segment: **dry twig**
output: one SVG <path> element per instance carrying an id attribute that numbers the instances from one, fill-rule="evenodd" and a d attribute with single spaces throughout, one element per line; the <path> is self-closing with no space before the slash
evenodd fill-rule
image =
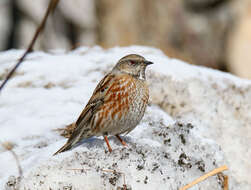
<path id="1" fill-rule="evenodd" d="M 217 168 L 206 174 L 202 176 L 190 183 L 180 189 L 181 190 L 186 190 L 191 187 L 204 180 L 209 177 L 217 174 L 223 171 L 228 169 L 227 166 L 224 165 L 224 166 Z M 224 183 L 224 188 L 225 186 L 225 181 Z"/>
<path id="2" fill-rule="evenodd" d="M 73 132 L 76 127 L 76 126 L 75 122 L 67 125 L 63 128 L 60 128 L 53 130 L 59 132 L 61 136 L 65 137 L 66 138 L 70 138 L 70 136 L 71 136 Z"/>
<path id="3" fill-rule="evenodd" d="M 18 61 L 17 63 L 8 74 L 3 82 L 0 87 L 0 92 L 4 87 L 5 85 L 14 73 L 16 70 L 24 60 L 27 55 L 31 52 L 36 41 L 38 36 L 43 29 L 47 20 L 47 19 L 49 15 L 56 7 L 59 1 L 60 0 L 51 0 L 49 4 L 44 17 L 41 23 L 38 27 L 34 35 L 32 40 L 27 49 L 23 55 Z"/>
<path id="4" fill-rule="evenodd" d="M 67 170 L 80 171 L 82 173 L 87 173 L 85 172 L 91 170 L 89 169 L 76 169 L 72 168 L 74 169 L 67 169 Z"/>
<path id="5" fill-rule="evenodd" d="M 222 183 L 222 189 L 224 190 L 228 190 L 228 176 L 223 174 L 222 172 L 218 173 L 217 175 L 219 179 Z"/>
<path id="6" fill-rule="evenodd" d="M 23 171 L 20 164 L 17 154 L 12 150 L 14 146 L 11 142 L 5 142 L 0 144 L 4 147 L 3 148 L 10 152 L 13 156 L 16 162 L 17 167 L 18 169 L 19 177 L 17 178 L 18 180 L 18 184 L 20 184 L 20 182 L 22 179 L 23 175 Z"/>
<path id="7" fill-rule="evenodd" d="M 228 176 L 227 175 L 223 175 L 224 177 L 223 190 L 228 190 L 229 189 L 228 186 Z"/>

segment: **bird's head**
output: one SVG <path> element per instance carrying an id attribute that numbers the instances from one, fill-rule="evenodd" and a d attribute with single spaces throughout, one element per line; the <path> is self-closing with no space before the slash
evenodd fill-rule
<path id="1" fill-rule="evenodd" d="M 153 62 L 148 61 L 143 57 L 139 55 L 135 54 L 130 54 L 120 59 L 116 65 L 113 69 L 113 72 L 119 72 L 128 74 L 133 76 L 139 79 L 145 80 L 145 70 L 148 65 L 153 64 Z"/>

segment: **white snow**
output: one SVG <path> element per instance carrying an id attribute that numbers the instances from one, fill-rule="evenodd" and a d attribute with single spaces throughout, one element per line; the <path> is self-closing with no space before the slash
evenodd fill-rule
<path id="1" fill-rule="evenodd" d="M 148 47 L 133 46 L 123 48 L 119 47 L 105 50 L 99 47 L 88 48 L 84 47 L 78 49 L 71 52 L 66 52 L 62 50 L 52 51 L 48 53 L 42 52 L 35 52 L 29 55 L 27 59 L 17 71 L 15 75 L 6 86 L 0 95 L 0 142 L 10 141 L 15 144 L 14 150 L 18 156 L 25 175 L 29 175 L 32 179 L 36 172 L 36 168 L 42 171 L 43 165 L 51 164 L 51 168 L 55 168 L 57 175 L 52 175 L 53 171 L 46 173 L 52 177 L 51 181 L 56 180 L 60 173 L 65 175 L 68 171 L 59 171 L 60 166 L 59 163 L 72 161 L 72 156 L 79 151 L 84 152 L 95 150 L 100 157 L 104 154 L 105 160 L 109 160 L 109 156 L 103 152 L 106 148 L 102 138 L 96 138 L 87 140 L 87 145 L 84 147 L 85 141 L 79 146 L 72 150 L 54 157 L 51 155 L 56 151 L 65 143 L 66 139 L 60 136 L 54 130 L 62 127 L 75 121 L 79 115 L 91 95 L 93 90 L 98 82 L 114 65 L 121 57 L 131 53 L 137 53 L 156 63 L 148 68 L 146 72 L 153 73 L 157 73 L 164 76 L 168 76 L 171 80 L 177 82 L 196 79 L 207 82 L 214 81 L 223 88 L 227 88 L 227 81 L 230 81 L 237 86 L 244 86 L 251 85 L 250 81 L 240 79 L 232 75 L 206 68 L 189 65 L 179 60 L 167 58 L 160 50 Z M 172 117 L 155 105 L 151 105 L 147 110 L 146 115 L 139 126 L 126 137 L 127 140 L 145 147 L 150 146 L 157 155 L 158 149 L 164 149 L 163 141 L 151 136 L 154 130 L 160 130 L 162 127 L 155 127 L 155 124 L 159 126 L 176 126 L 176 119 Z M 0 147 L 0 188 L 4 186 L 7 180 L 10 175 L 18 175 L 15 160 L 9 152 Z M 224 155 L 220 150 L 213 139 L 200 138 L 203 131 L 207 131 L 206 127 L 197 131 L 193 129 L 191 135 L 199 139 L 200 146 L 206 146 L 215 157 L 218 162 L 217 164 L 224 163 Z M 0 53 L 0 81 L 9 69 L 13 66 L 24 51 L 22 50 L 11 50 L 9 51 Z M 133 182 L 134 177 L 133 174 L 134 170 L 130 168 L 128 179 L 134 189 L 142 188 L 142 184 Z M 89 172 L 88 179 L 94 179 L 88 182 L 94 188 L 96 184 L 90 183 L 96 180 L 98 185 L 104 182 L 93 172 Z M 165 182 L 158 180 L 147 185 L 150 190 L 158 184 L 165 188 Z M 112 140 L 111 145 L 116 151 L 123 148 L 116 140 Z M 63 175 L 61 181 L 66 180 L 73 184 L 83 177 L 81 175 L 70 181 Z M 138 177 L 141 181 L 146 175 L 152 175 L 144 169 Z M 183 176 L 183 180 L 187 178 L 186 182 L 192 181 L 192 177 L 199 175 L 194 171 L 194 176 Z M 183 148 L 189 151 L 189 147 L 199 146 L 192 140 L 188 147 L 184 146 Z M 173 141 L 174 148 L 170 148 L 168 152 L 178 149 L 180 145 Z M 74 161 L 70 167 L 77 168 L 81 166 Z M 106 167 L 103 162 L 97 162 L 93 165 L 100 164 L 101 169 Z M 200 88 L 189 86 L 194 90 L 198 90 L 198 94 L 202 93 Z M 24 180 L 30 188 L 32 181 Z M 133 158 L 137 161 L 137 154 L 131 153 Z M 185 120 L 192 120 L 187 113 Z M 194 160 L 207 157 L 200 155 Z M 213 169 L 213 165 L 209 165 L 207 170 Z M 202 109 L 206 112 L 207 107 L 202 105 Z M 125 170 L 127 165 L 122 165 L 121 169 Z M 58 184 L 48 184 L 56 188 Z M 175 171 L 171 171 L 170 176 L 174 175 Z M 157 122 L 154 124 L 149 124 L 150 121 Z M 195 124 L 200 125 L 200 122 L 194 121 Z M 156 179 L 159 174 L 153 174 Z M 178 152 L 173 154 L 178 157 Z M 176 184 L 178 187 L 182 184 Z M 79 184 L 77 187 L 82 188 Z M 86 181 L 84 184 L 88 185 Z"/>

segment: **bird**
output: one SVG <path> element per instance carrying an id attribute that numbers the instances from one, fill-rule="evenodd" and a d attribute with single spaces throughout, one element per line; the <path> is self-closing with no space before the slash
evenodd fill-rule
<path id="1" fill-rule="evenodd" d="M 153 64 L 153 62 L 146 60 L 143 56 L 136 54 L 130 54 L 121 58 L 107 75 L 99 82 L 86 106 L 75 123 L 75 127 L 71 135 L 65 145 L 58 150 L 54 155 L 69 150 L 80 141 L 95 136 L 103 136 L 108 148 L 109 152 L 113 152 L 108 140 L 108 135 L 116 136 L 123 146 L 127 145 L 124 140 L 119 136 L 122 134 L 127 134 L 133 130 L 140 122 L 145 112 L 149 99 L 149 91 L 146 80 L 145 71 L 147 66 Z"/>

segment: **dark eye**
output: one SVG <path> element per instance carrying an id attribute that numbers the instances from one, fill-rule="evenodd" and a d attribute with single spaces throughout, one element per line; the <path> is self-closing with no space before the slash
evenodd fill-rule
<path id="1" fill-rule="evenodd" d="M 130 61 L 131 66 L 132 65 L 135 65 L 137 63 L 134 61 Z"/>

